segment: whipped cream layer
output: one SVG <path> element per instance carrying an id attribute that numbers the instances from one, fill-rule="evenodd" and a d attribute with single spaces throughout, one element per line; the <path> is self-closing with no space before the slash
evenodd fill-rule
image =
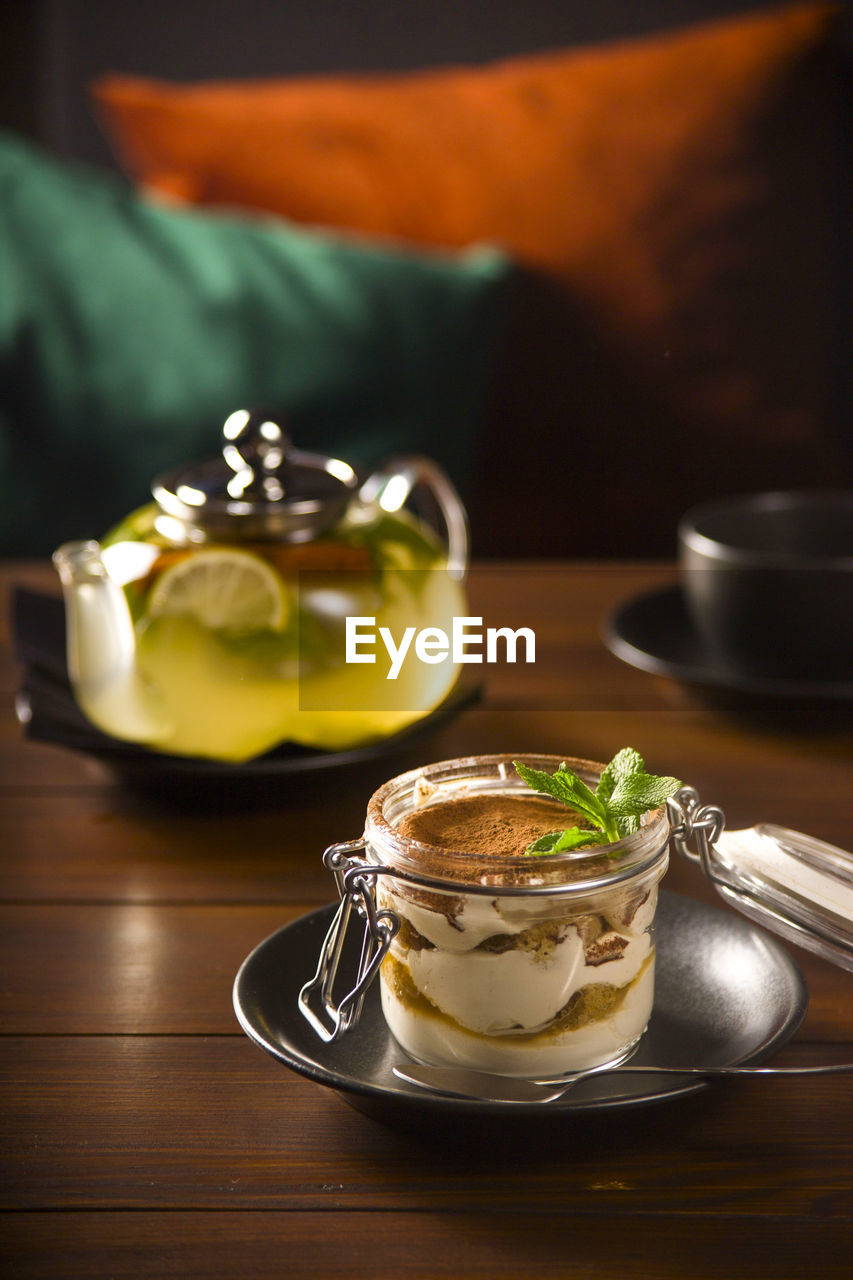
<path id="1" fill-rule="evenodd" d="M 382 983 L 382 1007 L 389 1029 L 401 1046 L 415 1059 L 436 1065 L 456 1064 L 474 1069 L 524 1077 L 555 1076 L 606 1064 L 615 1064 L 628 1056 L 645 1031 L 652 1011 L 654 977 L 653 959 L 627 990 L 618 1010 L 608 1017 L 573 1031 L 549 1038 L 541 1037 L 524 1041 L 510 1037 L 497 1038 L 472 1034 L 451 1020 L 425 1017 L 396 998 L 387 983 Z"/>
<path id="2" fill-rule="evenodd" d="M 381 905 L 396 912 L 404 923 L 381 970 L 383 1008 L 391 1031 L 412 1056 L 429 1061 L 462 1063 L 483 1069 L 521 1074 L 563 1072 L 624 1057 L 642 1033 L 650 1016 L 653 991 L 653 947 L 651 930 L 656 906 L 656 887 L 604 890 L 576 904 L 563 898 L 541 900 L 504 896 L 418 894 L 415 902 L 405 888 L 397 892 L 385 883 L 380 894 Z"/>

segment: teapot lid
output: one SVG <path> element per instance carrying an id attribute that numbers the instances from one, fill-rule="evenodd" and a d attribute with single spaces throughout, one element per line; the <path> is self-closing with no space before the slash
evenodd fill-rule
<path id="1" fill-rule="evenodd" d="M 250 536 L 304 542 L 337 524 L 359 484 L 354 470 L 343 461 L 295 449 L 286 430 L 275 417 L 261 410 L 236 410 L 224 422 L 222 455 L 202 463 L 192 464 L 156 479 L 152 487 L 154 498 L 164 512 L 186 523 L 225 538 Z"/>

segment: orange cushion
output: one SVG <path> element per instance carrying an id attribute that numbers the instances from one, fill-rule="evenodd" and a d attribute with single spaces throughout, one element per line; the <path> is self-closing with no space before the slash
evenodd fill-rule
<path id="1" fill-rule="evenodd" d="M 582 406 L 581 417 L 594 433 L 609 412 L 614 434 L 630 427 L 630 405 L 647 396 L 650 421 L 672 417 L 660 446 L 672 449 L 674 425 L 714 426 L 721 449 L 744 449 L 759 463 L 769 440 L 792 465 L 813 436 L 825 380 L 816 313 L 826 265 L 814 226 L 804 237 L 801 205 L 792 242 L 778 174 L 785 168 L 787 122 L 779 136 L 777 109 L 828 32 L 835 10 L 827 4 L 800 4 L 609 45 L 521 57 L 481 67 L 182 86 L 112 74 L 94 85 L 95 102 L 126 166 L 148 188 L 197 203 L 248 208 L 374 236 L 453 248 L 484 240 L 499 243 L 528 267 L 557 281 L 600 355 L 599 386 L 626 378 L 636 393 L 625 398 L 626 424 L 615 421 L 612 405 Z M 820 218 L 820 157 L 797 154 L 796 189 L 814 191 Z M 571 352 L 562 350 L 548 376 L 571 380 Z M 803 144 L 795 113 L 791 148 Z M 541 412 L 560 402 L 550 390 Z"/>
<path id="2" fill-rule="evenodd" d="M 831 9 L 798 5 L 790 9 L 606 47 L 519 58 L 489 66 L 401 74 L 202 84 L 187 87 L 113 74 L 95 85 L 94 97 L 130 171 L 145 185 L 195 203 L 242 206 L 305 221 L 454 248 L 484 239 L 498 242 L 525 262 L 592 289 L 599 304 L 646 324 L 668 310 L 671 292 L 693 284 L 672 278 L 673 252 L 683 252 L 683 231 L 712 228 L 732 202 L 744 200 L 744 125 L 755 126 L 777 78 L 822 37 Z"/>

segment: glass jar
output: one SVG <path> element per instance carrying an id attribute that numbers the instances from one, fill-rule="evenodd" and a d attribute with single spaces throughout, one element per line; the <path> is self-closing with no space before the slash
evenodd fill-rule
<path id="1" fill-rule="evenodd" d="M 453 1064 L 514 1076 L 556 1075 L 623 1061 L 633 1050 L 646 1028 L 652 1009 L 654 981 L 654 927 L 658 884 L 667 867 L 670 824 L 665 807 L 647 814 L 636 833 L 615 843 L 556 855 L 455 852 L 423 843 L 400 831 L 400 823 L 414 810 L 467 795 L 512 796 L 542 802 L 515 772 L 512 755 L 489 755 L 441 762 L 401 775 L 382 786 L 369 801 L 363 841 L 328 849 L 325 862 L 337 874 L 343 902 L 326 942 L 316 978 L 303 989 L 299 1004 L 320 1035 L 331 1041 L 355 1024 L 366 987 L 378 970 L 384 1016 L 392 1035 L 413 1058 L 435 1064 Z M 353 908 L 365 918 L 373 945 L 363 952 L 357 987 L 337 1006 L 330 993 L 349 913 Z M 596 785 L 604 765 L 571 758 L 565 763 L 590 785 Z M 532 768 L 555 772 L 563 757 L 527 754 L 520 758 Z M 312 1011 L 310 1001 L 319 990 L 326 1019 Z"/>

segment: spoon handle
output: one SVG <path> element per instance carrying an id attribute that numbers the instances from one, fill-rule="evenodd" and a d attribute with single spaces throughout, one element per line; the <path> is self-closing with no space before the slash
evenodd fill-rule
<path id="1" fill-rule="evenodd" d="M 611 1068 L 598 1067 L 556 1080 L 534 1080 L 501 1076 L 464 1068 L 430 1066 L 412 1063 L 394 1065 L 393 1072 L 398 1078 L 436 1093 L 480 1100 L 505 1103 L 546 1102 L 558 1099 L 583 1080 L 596 1075 L 636 1075 L 710 1078 L 724 1076 L 796 1076 L 841 1074 L 853 1072 L 853 1062 L 810 1066 L 740 1066 L 692 1067 L 625 1065 Z"/>
<path id="2" fill-rule="evenodd" d="M 820 1075 L 853 1073 L 853 1062 L 804 1066 L 741 1066 L 691 1067 L 626 1065 L 612 1068 L 609 1074 L 650 1074 L 694 1075 L 704 1077 L 743 1075 Z M 539 1083 L 557 1084 L 557 1080 Z"/>

